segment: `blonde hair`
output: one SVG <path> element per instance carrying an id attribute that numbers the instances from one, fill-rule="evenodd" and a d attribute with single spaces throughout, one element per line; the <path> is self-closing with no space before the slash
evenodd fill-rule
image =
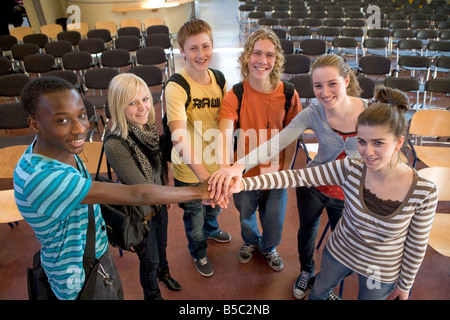
<path id="1" fill-rule="evenodd" d="M 273 43 L 275 47 L 275 63 L 273 69 L 270 74 L 270 80 L 272 88 L 274 89 L 277 87 L 282 74 L 284 71 L 284 64 L 285 60 L 283 51 L 278 37 L 272 30 L 268 29 L 259 29 L 249 36 L 244 46 L 244 50 L 240 56 L 238 60 L 240 64 L 239 67 L 242 79 L 243 80 L 247 78 L 249 74 L 249 63 L 250 57 L 253 52 L 254 46 L 257 41 L 267 39 Z"/>
<path id="2" fill-rule="evenodd" d="M 213 44 L 212 28 L 208 23 L 200 19 L 192 18 L 183 24 L 180 28 L 177 35 L 177 40 L 180 48 L 184 51 L 184 44 L 188 37 L 191 36 L 203 33 L 206 33 L 209 37 L 211 41 L 211 44 Z"/>
<path id="3" fill-rule="evenodd" d="M 311 75 L 315 69 L 329 66 L 337 68 L 340 75 L 344 78 L 348 75 L 350 80 L 348 86 L 346 90 L 347 95 L 357 97 L 359 97 L 362 91 L 359 84 L 354 72 L 341 56 L 334 54 L 325 54 L 316 59 L 312 65 Z"/>
<path id="4" fill-rule="evenodd" d="M 111 132 L 127 140 L 128 135 L 128 123 L 125 114 L 125 110 L 131 101 L 132 102 L 143 90 L 147 94 L 151 104 L 148 120 L 149 125 L 155 123 L 155 112 L 151 93 L 146 83 L 139 77 L 130 73 L 123 73 L 114 77 L 109 85 L 108 94 L 108 105 L 111 115 L 112 127 L 111 125 Z"/>

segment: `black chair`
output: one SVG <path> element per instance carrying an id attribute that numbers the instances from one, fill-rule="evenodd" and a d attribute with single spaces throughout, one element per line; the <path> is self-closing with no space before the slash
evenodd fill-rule
<path id="1" fill-rule="evenodd" d="M 80 32 L 73 30 L 69 30 L 67 31 L 63 31 L 57 34 L 57 37 L 58 41 L 62 41 L 62 40 L 70 42 L 74 48 L 77 48 L 79 42 L 82 38 Z"/>
<path id="2" fill-rule="evenodd" d="M 389 77 L 391 78 L 387 78 L 384 82 L 385 86 L 400 90 L 406 93 L 411 93 L 409 92 L 415 93 L 416 97 L 416 102 L 411 106 L 410 107 L 416 106 L 416 111 L 418 111 L 420 107 L 419 105 L 419 101 L 420 87 L 419 81 L 414 78 L 406 77 Z"/>
<path id="3" fill-rule="evenodd" d="M 385 39 L 379 38 L 368 38 L 363 41 L 363 54 L 366 55 L 366 54 L 379 55 L 386 57 L 388 56 L 388 44 Z"/>
<path id="4" fill-rule="evenodd" d="M 42 33 L 37 33 L 35 34 L 31 34 L 24 36 L 23 41 L 24 45 L 26 43 L 31 43 L 35 44 L 39 46 L 39 48 L 43 49 L 48 42 L 50 41 L 47 35 Z"/>
<path id="5" fill-rule="evenodd" d="M 160 34 L 166 34 L 170 36 L 171 36 L 171 34 L 168 26 L 164 25 L 152 25 L 146 28 L 146 35 L 155 34 L 155 33 Z"/>
<path id="6" fill-rule="evenodd" d="M 397 66 L 400 56 L 404 56 L 423 55 L 423 44 L 421 40 L 419 39 L 402 39 L 398 41 L 396 48 L 396 56 Z"/>
<path id="7" fill-rule="evenodd" d="M 107 50 L 102 54 L 101 59 L 101 65 L 104 67 L 108 67 L 117 68 L 119 72 L 120 70 L 118 69 L 125 67 L 131 67 L 133 63 L 132 64 L 130 53 L 128 50 L 124 49 L 113 49 L 111 50 Z"/>
<path id="8" fill-rule="evenodd" d="M 304 39 L 304 40 L 300 42 L 300 52 L 305 55 L 312 56 L 317 56 L 325 54 L 326 50 L 326 43 L 324 40 L 320 39 Z"/>
<path id="9" fill-rule="evenodd" d="M 446 73 L 446 78 L 448 78 L 450 71 L 450 57 L 443 56 L 438 58 L 437 58 L 435 62 L 431 65 L 431 69 L 433 72 L 433 78 L 435 78 L 437 77 L 437 73 L 440 72 Z"/>
<path id="10" fill-rule="evenodd" d="M 30 55 L 24 58 L 24 71 L 27 73 L 33 73 L 40 77 L 42 73 L 48 72 L 56 69 L 57 68 L 55 59 L 52 55 L 48 54 L 37 53 L 37 54 Z"/>
<path id="11" fill-rule="evenodd" d="M 78 77 L 78 82 L 81 86 L 84 82 L 84 75 L 86 71 L 94 67 L 95 65 L 93 61 L 92 57 L 90 53 L 85 51 L 78 52 L 73 52 L 65 53 L 62 57 L 62 61 L 63 69 L 72 71 L 76 73 Z"/>
<path id="12" fill-rule="evenodd" d="M 92 29 L 87 32 L 87 38 L 98 38 L 102 39 L 107 47 L 114 47 L 113 39 L 111 33 L 108 29 Z"/>
<path id="13" fill-rule="evenodd" d="M 136 61 L 138 65 L 154 65 L 158 66 L 164 76 L 165 80 L 167 81 L 169 77 L 168 70 L 168 61 L 167 56 L 163 48 L 155 46 L 151 47 L 140 48 L 136 53 Z"/>
<path id="14" fill-rule="evenodd" d="M 24 58 L 30 55 L 40 53 L 40 49 L 36 44 L 28 43 L 26 44 L 18 44 L 14 46 L 11 50 L 11 52 L 13 59 L 13 66 L 15 70 L 21 69 L 24 73 L 24 69 L 23 62 Z"/>
<path id="15" fill-rule="evenodd" d="M 92 55 L 96 56 L 98 59 L 102 52 L 106 50 L 106 46 L 104 40 L 99 38 L 90 38 L 86 39 L 81 39 L 78 44 L 79 51 L 84 51 L 88 52 Z"/>
<path id="16" fill-rule="evenodd" d="M 141 49 L 141 42 L 139 38 L 138 37 L 129 35 L 130 36 L 121 36 L 115 40 L 115 48 L 118 49 L 123 49 L 128 51 L 132 57 L 133 60 L 135 60 L 136 52 L 140 47 Z"/>
<path id="17" fill-rule="evenodd" d="M 331 47 L 329 51 L 340 55 L 345 58 L 347 63 L 354 69 L 357 67 L 358 63 L 359 56 L 358 49 L 359 47 L 358 42 L 356 39 L 348 37 L 338 37 L 333 39 Z M 349 56 L 354 56 L 354 61 L 350 61 L 346 58 Z"/>
<path id="18" fill-rule="evenodd" d="M 175 64 L 174 60 L 173 47 L 171 39 L 167 34 L 151 34 L 146 37 L 145 41 L 145 45 L 146 47 L 153 46 L 158 46 L 164 49 L 168 58 L 169 62 L 169 71 L 171 71 L 170 75 L 171 74 L 175 72 Z"/>
<path id="19" fill-rule="evenodd" d="M 85 81 L 84 86 L 85 98 L 94 104 L 96 109 L 105 109 L 105 102 L 107 98 L 107 92 L 109 84 L 114 77 L 120 73 L 114 68 L 105 67 L 103 68 L 96 68 L 87 70 L 84 77 Z M 92 89 L 93 95 L 88 95 L 87 92 Z M 97 91 L 99 91 L 99 95 L 97 95 Z"/>
<path id="20" fill-rule="evenodd" d="M 309 73 L 310 69 L 310 60 L 307 56 L 295 54 L 285 54 L 284 73 L 285 74 L 289 75 L 289 77 L 293 77 L 295 75 L 307 73 Z"/>
<path id="21" fill-rule="evenodd" d="M 277 35 L 277 37 L 281 40 L 287 40 L 287 34 L 288 34 L 286 30 L 279 28 L 275 28 L 271 30 Z"/>
<path id="22" fill-rule="evenodd" d="M 25 74 L 11 74 L 0 76 L 0 97 L 4 97 L 8 102 L 13 96 L 17 102 L 18 101 L 22 90 L 27 83 L 31 80 L 29 76 Z"/>
<path id="23" fill-rule="evenodd" d="M 426 51 L 426 57 L 431 57 L 450 56 L 450 41 L 430 41 L 427 46 Z"/>
<path id="24" fill-rule="evenodd" d="M 301 99 L 306 99 L 307 103 L 305 104 L 308 105 L 311 99 L 315 98 L 315 96 L 313 88 L 312 79 L 310 74 L 299 74 L 301 75 L 296 75 L 289 79 L 289 82 L 293 83 Z"/>
<path id="25" fill-rule="evenodd" d="M 363 56 L 359 61 L 357 72 L 358 75 L 361 74 L 369 76 L 377 76 L 376 78 L 383 75 L 383 76 L 388 77 L 391 72 L 391 63 L 390 59 L 382 56 L 374 55 L 369 55 L 367 56 Z"/>
<path id="26" fill-rule="evenodd" d="M 13 46 L 17 44 L 18 44 L 18 42 L 17 38 L 11 35 L 0 35 L 0 48 L 6 56 L 7 55 L 11 56 L 10 52 Z"/>
<path id="27" fill-rule="evenodd" d="M 441 93 L 446 95 L 450 95 L 450 79 L 430 79 L 425 83 L 424 104 L 425 107 L 426 103 L 426 96 L 428 92 L 429 94 L 429 101 L 428 108 L 429 110 L 431 106 L 433 93 Z M 450 109 L 450 105 L 447 109 L 447 110 Z"/>
<path id="28" fill-rule="evenodd" d="M 142 34 L 140 29 L 137 27 L 130 26 L 128 27 L 122 27 L 117 30 L 117 33 L 118 37 L 125 36 L 130 36 L 130 35 L 138 37 L 140 39 L 142 38 Z"/>
<path id="29" fill-rule="evenodd" d="M 280 41 L 281 47 L 285 55 L 288 54 L 293 54 L 294 52 L 294 42 L 290 40 L 286 39 L 280 39 Z"/>
<path id="30" fill-rule="evenodd" d="M 372 99 L 374 95 L 375 83 L 373 79 L 360 75 L 357 78 L 359 84 L 362 91 L 360 95 L 361 98 L 368 99 Z"/>
<path id="31" fill-rule="evenodd" d="M 15 71 L 13 71 L 13 66 L 11 60 L 5 57 L 0 56 L 0 76 L 4 75 L 11 74 Z"/>
<path id="32" fill-rule="evenodd" d="M 28 116 L 25 112 L 20 102 L 12 102 L 8 103 L 4 103 L 0 105 L 0 130 L 17 130 L 24 129 L 28 128 Z M 35 134 L 26 134 L 24 135 L 5 136 L 0 138 L 0 148 L 17 145 L 28 145 L 32 143 L 35 137 Z"/>

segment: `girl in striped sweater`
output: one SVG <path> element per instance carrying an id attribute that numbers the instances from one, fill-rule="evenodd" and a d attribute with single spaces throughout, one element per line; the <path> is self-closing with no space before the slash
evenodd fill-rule
<path id="1" fill-rule="evenodd" d="M 437 188 L 432 182 L 419 175 L 417 171 L 401 161 L 400 150 L 403 145 L 407 123 L 404 114 L 409 105 L 408 99 L 401 91 L 382 87 L 376 91 L 376 100 L 382 103 L 374 103 L 359 115 L 357 124 L 358 150 L 361 157 L 357 159 L 347 158 L 310 168 L 282 171 L 243 179 L 233 191 L 281 188 L 304 186 L 339 185 L 344 190 L 345 200 L 343 214 L 334 231 L 329 237 L 322 257 L 321 270 L 315 278 L 309 299 L 327 299 L 335 286 L 348 275 L 357 272 L 359 279 L 359 288 L 358 299 L 407 299 L 415 277 L 426 252 L 428 238 L 437 205 Z"/>

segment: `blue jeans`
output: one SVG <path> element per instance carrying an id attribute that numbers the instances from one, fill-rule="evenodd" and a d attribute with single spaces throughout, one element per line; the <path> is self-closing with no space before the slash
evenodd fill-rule
<path id="1" fill-rule="evenodd" d="M 241 231 L 241 235 L 245 243 L 251 245 L 257 245 L 260 251 L 264 253 L 272 251 L 281 241 L 282 232 L 285 214 L 287 199 L 287 189 L 275 189 L 273 190 L 267 190 L 245 191 L 234 194 L 234 204 L 240 213 Z M 263 231 L 262 236 L 258 228 L 258 224 L 256 214 L 258 208 L 261 226 Z"/>
<path id="2" fill-rule="evenodd" d="M 158 269 L 163 270 L 168 269 L 168 263 L 166 254 L 168 217 L 167 207 L 165 205 L 161 207 L 161 211 L 150 220 L 148 221 L 147 225 L 149 229 L 147 236 L 138 246 L 134 247 L 140 262 L 140 281 L 144 292 L 144 296 L 152 296 L 160 291 L 156 274 Z"/>
<path id="3" fill-rule="evenodd" d="M 197 201 L 189 201 L 177 204 L 184 210 L 183 220 L 185 228 L 185 232 L 188 240 L 188 247 L 192 257 L 197 260 L 206 257 L 207 241 L 208 237 L 213 236 L 219 233 L 219 225 L 217 219 L 217 217 L 221 211 L 219 205 L 214 208 L 208 205 L 204 205 Z M 201 183 L 187 183 L 174 179 L 174 185 L 178 187 L 195 186 L 199 186 Z"/>
<path id="4" fill-rule="evenodd" d="M 325 246 L 322 257 L 321 270 L 317 275 L 311 291 L 309 297 L 310 300 L 326 300 L 331 290 L 339 284 L 344 278 L 353 273 L 353 270 L 345 266 L 333 257 Z M 389 294 L 395 287 L 395 283 L 383 283 L 359 274 L 358 273 L 359 282 L 358 300 L 385 300 Z"/>
<path id="5" fill-rule="evenodd" d="M 313 258 L 316 244 L 315 243 L 320 222 L 320 218 L 324 208 L 326 208 L 327 213 L 330 223 L 331 230 L 334 230 L 336 225 L 342 214 L 345 201 L 329 197 L 313 187 L 299 187 L 296 189 L 297 199 L 297 206 L 299 215 L 300 225 L 297 236 L 298 244 L 298 249 L 301 271 L 305 271 L 313 275 L 315 268 L 315 264 Z"/>

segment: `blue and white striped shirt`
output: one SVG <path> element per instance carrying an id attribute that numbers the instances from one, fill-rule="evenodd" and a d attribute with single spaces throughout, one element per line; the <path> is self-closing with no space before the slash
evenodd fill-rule
<path id="1" fill-rule="evenodd" d="M 90 189 L 92 183 L 90 175 L 86 176 L 75 168 L 71 166 L 50 158 L 32 152 L 34 142 L 27 149 L 19 161 L 14 172 L 14 180 L 15 200 L 19 210 L 26 221 L 30 224 L 42 246 L 41 253 L 41 261 L 50 283 L 51 287 L 58 299 L 71 300 L 76 299 L 85 281 L 85 276 L 83 268 L 83 256 L 86 243 L 86 236 L 88 220 L 88 205 L 81 203 Z M 108 242 L 105 224 L 100 211 L 99 205 L 94 205 L 96 228 L 95 246 L 97 259 L 108 250 Z M 78 166 L 85 173 L 85 167 L 79 157 L 75 155 Z"/>

